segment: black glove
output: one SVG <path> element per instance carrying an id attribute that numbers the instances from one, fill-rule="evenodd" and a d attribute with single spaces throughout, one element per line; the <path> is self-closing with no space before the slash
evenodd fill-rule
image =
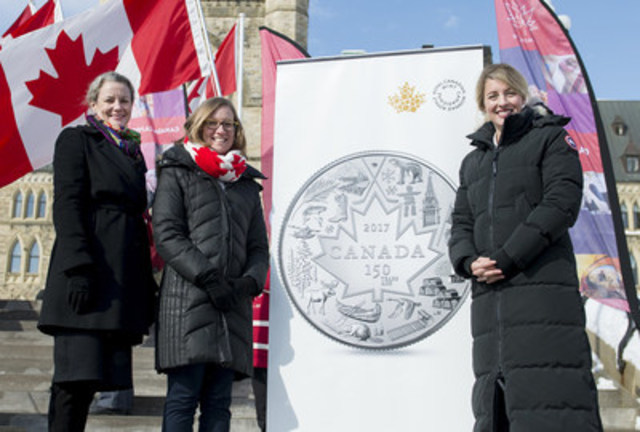
<path id="1" fill-rule="evenodd" d="M 70 306 L 76 314 L 82 314 L 86 313 L 90 310 L 92 302 L 91 285 L 91 281 L 87 274 L 75 274 L 69 277 L 67 284 L 68 295 L 67 299 Z"/>
<path id="2" fill-rule="evenodd" d="M 223 278 L 219 274 L 216 270 L 212 270 L 200 277 L 198 285 L 206 292 L 213 305 L 218 309 L 222 311 L 227 311 L 233 308 L 236 302 L 233 287 Z"/>
<path id="3" fill-rule="evenodd" d="M 237 295 L 242 296 L 246 296 L 255 297 L 259 295 L 262 291 L 255 280 L 255 279 L 249 276 L 243 277 L 231 280 L 231 283 Z"/>

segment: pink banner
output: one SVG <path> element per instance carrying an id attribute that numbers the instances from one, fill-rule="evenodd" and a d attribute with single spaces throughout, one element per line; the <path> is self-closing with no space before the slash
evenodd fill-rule
<path id="1" fill-rule="evenodd" d="M 637 300 L 621 218 L 609 152 L 598 116 L 597 106 L 583 65 L 575 47 L 558 18 L 544 2 L 539 0 L 495 0 L 500 49 L 500 60 L 515 67 L 528 79 L 530 95 L 540 98 L 556 113 L 572 118 L 566 129 L 577 144 L 584 175 L 584 198 L 578 221 L 571 231 L 577 262 L 581 293 L 591 298 L 620 309 L 637 313 Z"/>

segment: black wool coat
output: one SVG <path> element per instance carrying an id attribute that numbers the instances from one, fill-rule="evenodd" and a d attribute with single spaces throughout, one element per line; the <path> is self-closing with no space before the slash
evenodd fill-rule
<path id="1" fill-rule="evenodd" d="M 504 385 L 505 406 L 511 432 L 537 431 L 580 432 L 601 430 L 597 401 L 597 393 L 591 373 L 591 352 L 584 329 L 585 318 L 578 287 L 576 264 L 568 231 L 577 218 L 581 203 L 583 178 L 578 154 L 573 143 L 563 127 L 569 119 L 553 115 L 541 115 L 526 106 L 522 112 L 506 119 L 498 148 L 493 145 L 494 126 L 489 122 L 469 136 L 475 149 L 463 159 L 460 171 L 460 181 L 453 212 L 449 252 L 455 271 L 466 278 L 472 277 L 470 265 L 479 255 L 493 258 L 506 276 L 505 280 L 492 284 L 472 281 L 472 301 L 473 367 L 476 378 L 472 399 L 476 432 L 490 432 L 494 430 L 497 385 Z"/>
<path id="2" fill-rule="evenodd" d="M 56 233 L 38 326 L 41 331 L 54 335 L 61 329 L 73 329 L 111 331 L 130 337 L 132 341 L 140 341 L 153 321 L 155 298 L 157 287 L 152 276 L 147 229 L 142 214 L 146 210 L 145 167 L 143 159 L 135 160 L 126 155 L 91 125 L 65 128 L 57 139 L 54 156 L 54 187 L 53 220 Z M 88 266 L 90 270 L 92 307 L 87 313 L 77 314 L 69 307 L 67 285 L 70 275 L 75 269 Z"/>
<path id="3" fill-rule="evenodd" d="M 219 345 L 218 323 L 220 314 L 224 314 L 228 326 L 232 356 L 230 367 L 240 376 L 251 375 L 253 370 L 252 337 L 252 297 L 244 295 L 233 309 L 223 312 L 215 308 L 206 293 L 199 284 L 206 273 L 216 270 L 227 279 L 252 277 L 260 287 L 264 287 L 269 261 L 268 242 L 260 197 L 261 186 L 254 179 L 264 177 L 250 165 L 236 182 L 222 184 L 197 166 L 182 144 L 177 144 L 165 153 L 158 165 L 158 186 L 153 207 L 153 228 L 156 247 L 166 264 L 160 289 L 160 305 L 157 329 L 156 352 L 157 367 L 160 371 L 190 364 L 217 362 L 215 347 Z"/>

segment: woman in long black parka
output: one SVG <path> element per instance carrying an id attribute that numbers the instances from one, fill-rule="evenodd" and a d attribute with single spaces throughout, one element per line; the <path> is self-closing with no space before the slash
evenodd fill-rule
<path id="1" fill-rule="evenodd" d="M 127 128 L 134 102 L 134 89 L 127 78 L 115 72 L 107 72 L 97 77 L 90 85 L 86 100 L 93 113 L 87 116 L 87 124 L 63 129 L 56 142 L 53 165 L 54 171 L 53 221 L 56 233 L 38 327 L 43 332 L 54 336 L 54 371 L 49 412 L 49 431 L 83 431 L 94 392 L 132 388 L 132 345 L 141 342 L 153 319 L 157 286 L 153 280 L 147 230 L 143 216 L 147 206 L 147 195 L 145 185 L 145 163 L 140 150 L 140 135 Z"/>
<path id="2" fill-rule="evenodd" d="M 584 328 L 585 318 L 578 287 L 575 258 L 568 230 L 576 221 L 581 203 L 583 178 L 576 145 L 563 127 L 569 122 L 569 118 L 553 115 L 541 104 L 534 108 L 525 105 L 528 84 L 523 76 L 508 64 L 486 66 L 479 79 L 476 90 L 477 104 L 489 120 L 469 137 L 475 149 L 464 158 L 460 170 L 460 183 L 452 216 L 453 222 L 449 247 L 452 263 L 457 273 L 472 280 L 473 367 L 476 378 L 472 399 L 476 432 L 508 431 L 513 432 L 585 432 L 602 430 L 598 409 L 597 392 L 591 373 L 591 352 Z"/>

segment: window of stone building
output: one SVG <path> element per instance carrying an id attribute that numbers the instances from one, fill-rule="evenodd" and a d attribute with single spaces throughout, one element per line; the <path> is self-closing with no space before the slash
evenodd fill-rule
<path id="1" fill-rule="evenodd" d="M 36 215 L 37 218 L 44 218 L 46 214 L 46 209 L 47 199 L 46 194 L 45 192 L 41 192 L 38 199 L 38 203 Z"/>
<path id="2" fill-rule="evenodd" d="M 636 202 L 633 207 L 633 220 L 634 224 L 633 229 L 636 230 L 640 230 L 640 208 Z"/>
<path id="3" fill-rule="evenodd" d="M 621 215 L 623 223 L 623 225 L 625 229 L 629 229 L 629 227 L 628 211 L 627 207 L 625 203 L 622 203 L 620 207 Z"/>
<path id="4" fill-rule="evenodd" d="M 626 124 L 623 119 L 619 116 L 616 116 L 614 120 L 611 125 L 612 128 L 615 135 L 620 136 L 624 136 L 626 133 L 628 128 Z"/>
<path id="5" fill-rule="evenodd" d="M 21 269 L 22 248 L 19 240 L 17 240 L 11 250 L 11 254 L 9 262 L 9 273 L 20 273 Z"/>
<path id="6" fill-rule="evenodd" d="M 39 270 L 40 253 L 38 243 L 34 242 L 29 252 L 27 274 L 38 274 Z"/>
<path id="7" fill-rule="evenodd" d="M 14 198 L 14 202 L 13 211 L 12 216 L 13 214 L 13 218 L 18 218 L 22 216 L 22 206 L 23 198 L 22 194 L 19 190 Z"/>
<path id="8" fill-rule="evenodd" d="M 626 171 L 629 173 L 635 173 L 640 172 L 640 157 L 636 156 L 629 156 L 629 155 L 625 157 L 626 163 Z"/>
<path id="9" fill-rule="evenodd" d="M 634 286 L 638 284 L 638 273 L 637 264 L 633 254 L 630 254 L 630 261 L 633 278 L 634 282 Z"/>
<path id="10" fill-rule="evenodd" d="M 27 195 L 25 217 L 29 218 L 33 218 L 34 217 L 35 205 L 35 197 L 33 193 L 29 192 Z"/>

